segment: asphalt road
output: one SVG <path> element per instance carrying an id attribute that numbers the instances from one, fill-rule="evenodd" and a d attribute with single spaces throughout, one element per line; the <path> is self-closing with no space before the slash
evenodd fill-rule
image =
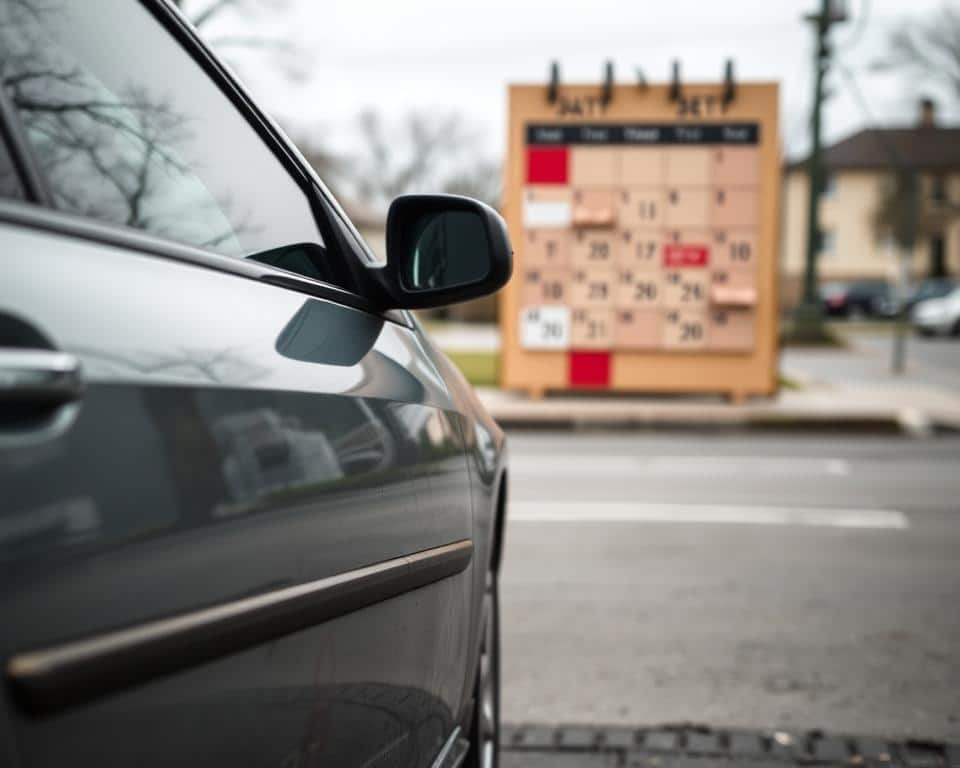
<path id="1" fill-rule="evenodd" d="M 683 721 L 730 727 L 780 727 L 960 740 L 960 439 L 919 440 L 909 438 L 692 434 L 511 433 L 511 502 L 502 585 L 504 720 L 511 723 L 596 723 L 640 726 Z"/>

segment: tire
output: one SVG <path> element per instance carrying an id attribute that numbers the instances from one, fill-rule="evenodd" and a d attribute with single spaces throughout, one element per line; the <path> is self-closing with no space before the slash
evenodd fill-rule
<path id="1" fill-rule="evenodd" d="M 464 764 L 465 768 L 498 768 L 500 740 L 500 654 L 499 597 L 496 575 L 491 573 L 488 577 L 483 603 L 483 632 L 477 668 L 470 738 L 470 747 Z"/>
<path id="2" fill-rule="evenodd" d="M 954 337 L 960 337 L 960 317 L 955 322 L 951 330 L 951 335 Z"/>

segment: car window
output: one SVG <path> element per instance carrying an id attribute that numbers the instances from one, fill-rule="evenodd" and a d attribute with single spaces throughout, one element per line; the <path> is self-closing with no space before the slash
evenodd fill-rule
<path id="1" fill-rule="evenodd" d="M 323 242 L 307 197 L 262 139 L 203 70 L 142 5 L 125 0 L 0 0 L 0 76 L 49 185 L 57 208 L 230 255 L 244 256 L 327 280 Z M 282 248 L 296 245 L 296 256 L 286 259 Z"/>
<path id="2" fill-rule="evenodd" d="M 917 292 L 918 299 L 935 298 L 942 297 L 950 293 L 953 287 L 952 283 L 948 281 L 929 281 L 921 284 Z"/>

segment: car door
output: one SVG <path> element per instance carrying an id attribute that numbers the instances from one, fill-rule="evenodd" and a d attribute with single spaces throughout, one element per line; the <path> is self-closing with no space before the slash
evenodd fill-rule
<path id="1" fill-rule="evenodd" d="M 0 622 L 12 745 L 22 765 L 429 765 L 453 731 L 464 700 L 473 571 L 469 485 L 461 420 L 442 378 L 403 316 L 377 314 L 351 284 L 350 256 L 322 199 L 243 99 L 206 69 L 202 50 L 184 47 L 184 31 L 163 5 L 110 0 L 91 6 L 79 0 L 0 0 L 0 70 L 3 74 L 5 128 L 31 201 L 0 200 Z"/>

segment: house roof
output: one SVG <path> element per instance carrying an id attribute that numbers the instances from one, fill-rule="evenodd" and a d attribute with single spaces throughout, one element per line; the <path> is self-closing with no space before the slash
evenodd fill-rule
<path id="1" fill-rule="evenodd" d="M 960 127 L 919 126 L 910 128 L 882 129 L 868 129 L 862 130 L 826 148 L 823 155 L 825 166 L 832 170 L 885 170 L 894 165 L 889 148 L 893 147 L 904 161 L 918 170 L 933 171 L 960 170 Z M 790 169 L 803 168 L 806 158 L 788 164 Z"/>

